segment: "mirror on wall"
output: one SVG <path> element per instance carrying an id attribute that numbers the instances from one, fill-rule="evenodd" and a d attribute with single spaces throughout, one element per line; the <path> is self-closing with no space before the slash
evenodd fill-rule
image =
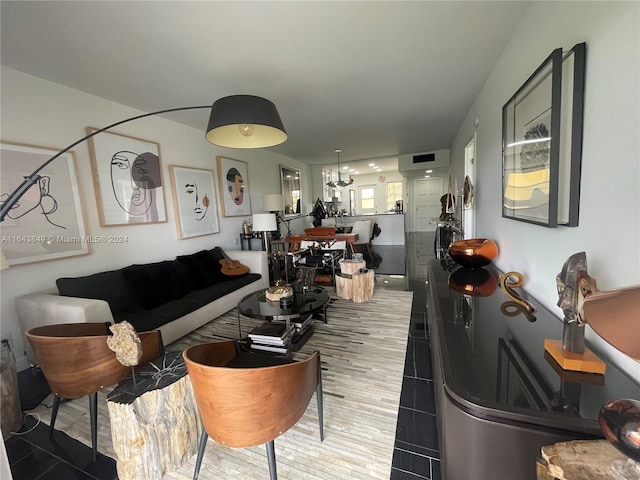
<path id="1" fill-rule="evenodd" d="M 281 178 L 281 185 L 284 208 L 284 216 L 301 214 L 301 177 L 299 169 L 292 167 L 282 165 L 280 166 Z"/>

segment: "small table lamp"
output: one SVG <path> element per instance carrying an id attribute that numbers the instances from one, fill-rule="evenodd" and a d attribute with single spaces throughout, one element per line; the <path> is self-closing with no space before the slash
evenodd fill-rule
<path id="1" fill-rule="evenodd" d="M 277 230 L 277 226 L 276 215 L 272 213 L 264 213 L 260 214 L 253 214 L 253 231 L 263 233 L 263 246 L 268 253 L 270 250 L 269 237 L 268 233 Z"/>

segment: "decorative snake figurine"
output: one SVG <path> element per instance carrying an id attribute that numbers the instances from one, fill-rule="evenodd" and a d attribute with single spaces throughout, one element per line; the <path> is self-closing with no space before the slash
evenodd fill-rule
<path id="1" fill-rule="evenodd" d="M 499 275 L 499 284 L 502 291 L 512 300 L 502 304 L 501 309 L 502 313 L 509 316 L 515 316 L 521 312 L 526 316 L 528 320 L 532 322 L 536 321 L 535 312 L 535 308 L 532 304 L 520 297 L 513 289 L 513 288 L 522 286 L 524 277 L 521 273 L 513 271 Z M 515 282 L 511 279 L 515 277 Z"/>

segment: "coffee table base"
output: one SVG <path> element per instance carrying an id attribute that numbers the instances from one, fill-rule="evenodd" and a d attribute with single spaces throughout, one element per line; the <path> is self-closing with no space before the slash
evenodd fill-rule
<path id="1" fill-rule="evenodd" d="M 291 341 L 290 348 L 291 351 L 296 352 L 313 336 L 314 332 L 313 326 L 309 325 L 308 327 L 303 330 L 300 334 L 294 335 Z"/>

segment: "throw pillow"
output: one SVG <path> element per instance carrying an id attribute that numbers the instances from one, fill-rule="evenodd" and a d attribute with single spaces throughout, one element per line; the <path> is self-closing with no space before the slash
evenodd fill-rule
<path id="1" fill-rule="evenodd" d="M 218 280 L 218 276 L 216 272 L 219 266 L 209 251 L 203 250 L 193 254 L 177 257 L 177 261 L 187 268 L 192 286 L 197 289 L 204 288 L 214 283 Z"/>
<path id="2" fill-rule="evenodd" d="M 123 274 L 132 289 L 138 296 L 143 307 L 148 310 L 160 305 L 168 300 L 170 288 L 160 278 L 160 269 L 153 264 L 148 264 L 144 265 L 132 265 L 123 269 Z"/>
<path id="3" fill-rule="evenodd" d="M 189 274 L 186 268 L 176 261 L 163 261 L 161 262 L 139 265 L 133 265 L 122 270 L 123 274 L 133 291 L 138 295 L 143 306 L 147 310 L 152 309 L 169 301 L 180 298 L 190 291 L 188 282 Z"/>
<path id="4" fill-rule="evenodd" d="M 60 295 L 64 296 L 104 300 L 108 303 L 111 310 L 114 315 L 123 312 L 134 310 L 140 307 L 140 303 L 137 297 L 132 290 L 122 274 L 122 270 L 113 270 L 82 277 L 71 278 L 67 277 L 59 278 L 55 281 Z"/>

